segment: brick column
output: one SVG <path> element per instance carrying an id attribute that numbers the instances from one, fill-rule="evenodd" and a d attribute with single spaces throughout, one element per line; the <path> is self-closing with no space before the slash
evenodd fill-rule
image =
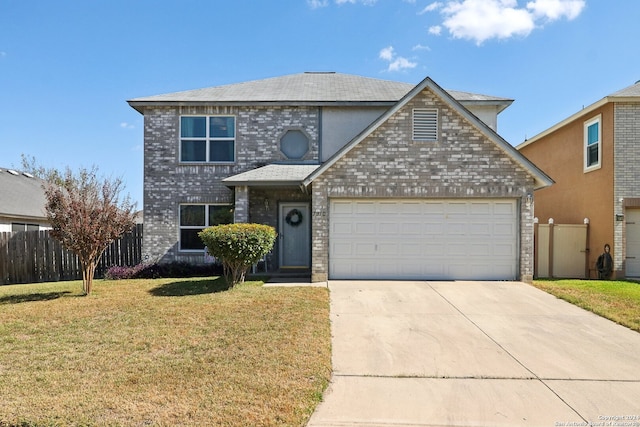
<path id="1" fill-rule="evenodd" d="M 235 198 L 234 219 L 234 223 L 247 223 L 249 219 L 249 209 L 248 190 L 248 186 L 236 186 L 235 189 Z"/>

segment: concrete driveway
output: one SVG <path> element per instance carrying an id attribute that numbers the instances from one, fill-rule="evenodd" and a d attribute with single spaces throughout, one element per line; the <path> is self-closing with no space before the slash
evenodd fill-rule
<path id="1" fill-rule="evenodd" d="M 330 281 L 333 365 L 333 380 L 307 426 L 554 426 L 584 425 L 603 426 L 640 426 L 640 334 L 567 303 L 526 284 L 517 282 L 400 282 L 378 281 Z"/>

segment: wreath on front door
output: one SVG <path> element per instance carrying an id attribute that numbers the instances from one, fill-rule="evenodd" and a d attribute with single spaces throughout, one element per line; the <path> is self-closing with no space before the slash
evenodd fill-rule
<path id="1" fill-rule="evenodd" d="M 303 219 L 302 213 L 297 209 L 291 209 L 293 210 L 289 211 L 285 218 L 286 223 L 294 227 L 300 225 Z"/>

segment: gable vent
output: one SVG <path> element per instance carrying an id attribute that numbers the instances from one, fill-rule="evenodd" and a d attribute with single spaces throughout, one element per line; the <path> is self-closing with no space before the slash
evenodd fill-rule
<path id="1" fill-rule="evenodd" d="M 429 141 L 433 141 L 437 140 L 438 132 L 438 113 L 437 109 L 413 109 L 413 140 Z"/>

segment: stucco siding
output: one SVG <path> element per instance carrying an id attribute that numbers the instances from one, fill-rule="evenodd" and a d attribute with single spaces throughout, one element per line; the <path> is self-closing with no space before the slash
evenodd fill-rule
<path id="1" fill-rule="evenodd" d="M 533 191 L 533 178 L 496 145 L 458 113 L 429 90 L 425 89 L 333 165 L 313 182 L 313 244 L 312 281 L 326 280 L 328 276 L 329 199 L 336 198 L 510 198 L 520 200 L 520 242 L 519 267 L 520 277 L 524 280 L 531 279 L 533 272 L 533 233 L 532 216 L 529 208 L 523 201 L 526 194 Z M 439 139 L 432 142 L 414 141 L 412 137 L 412 113 L 414 108 L 435 108 L 439 111 Z"/>
<path id="2" fill-rule="evenodd" d="M 592 269 L 606 242 L 614 247 L 613 179 L 614 171 L 614 127 L 613 104 L 607 104 L 580 117 L 563 127 L 522 148 L 520 152 L 535 164 L 554 180 L 556 184 L 535 192 L 535 200 L 534 213 L 540 224 L 546 224 L 552 217 L 555 224 L 583 224 L 585 218 L 589 218 L 589 240 L 586 245 L 589 250 L 588 267 Z M 584 123 L 601 115 L 602 136 L 601 167 L 585 173 L 584 162 Z"/>

